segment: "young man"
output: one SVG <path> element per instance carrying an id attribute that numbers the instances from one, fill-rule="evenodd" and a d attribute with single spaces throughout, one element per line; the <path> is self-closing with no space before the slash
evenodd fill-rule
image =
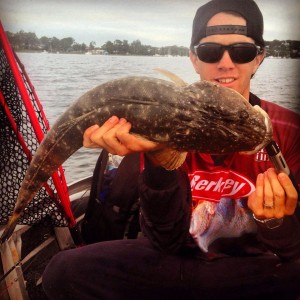
<path id="1" fill-rule="evenodd" d="M 152 151 L 161 151 L 162 145 L 139 139 L 130 134 L 130 123 L 113 115 L 102 127 L 94 126 L 85 131 L 84 140 L 85 147 L 102 147 L 114 154 L 125 155 L 134 152 L 145 152 L 145 167 L 139 181 L 141 202 L 141 226 L 146 237 L 135 240 L 127 240 L 104 242 L 62 252 L 52 259 L 43 276 L 43 285 L 49 299 L 261 299 L 266 296 L 275 299 L 296 299 L 300 294 L 300 263 L 300 228 L 297 190 L 288 176 L 273 169 L 266 153 L 262 151 L 253 155 L 243 155 L 236 153 L 224 156 L 219 156 L 190 152 L 183 167 L 174 171 L 167 171 L 154 163 Z M 253 0 L 213 0 L 198 9 L 193 24 L 190 59 L 201 79 L 209 80 L 238 91 L 253 105 L 260 105 L 269 115 L 272 121 L 275 139 L 282 151 L 298 183 L 300 182 L 300 132 L 298 115 L 278 106 L 259 99 L 250 92 L 250 80 L 264 59 L 263 20 L 260 10 Z"/>

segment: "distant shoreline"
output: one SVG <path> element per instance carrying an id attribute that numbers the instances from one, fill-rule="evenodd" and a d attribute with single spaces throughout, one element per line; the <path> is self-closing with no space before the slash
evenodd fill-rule
<path id="1" fill-rule="evenodd" d="M 42 53 L 49 54 L 71 54 L 84 55 L 103 56 L 143 56 L 148 57 L 146 56 L 155 57 L 189 57 L 186 55 L 156 55 L 158 54 L 152 55 L 134 54 L 129 54 L 131 53 L 125 54 L 120 54 L 116 53 L 116 54 L 109 53 L 103 54 L 97 53 L 79 52 L 74 51 L 70 52 L 62 52 L 56 51 L 58 52 L 52 52 L 37 50 L 25 50 L 27 49 L 22 50 L 18 49 L 20 50 L 15 50 L 16 53 L 35 53 L 44 54 Z"/>
<path id="2" fill-rule="evenodd" d="M 89 45 L 82 43 L 77 43 L 74 38 L 70 37 L 59 39 L 55 37 L 50 38 L 45 36 L 38 38 L 34 32 L 25 32 L 21 30 L 20 32 L 14 33 L 7 31 L 6 32 L 8 39 L 15 51 L 22 52 L 28 51 L 33 52 L 46 51 L 51 53 L 82 54 L 112 55 L 151 56 L 189 56 L 190 47 L 179 46 L 175 45 L 156 47 L 149 45 L 142 44 L 141 40 L 136 40 L 130 43 L 128 40 L 123 40 L 117 39 L 114 41 L 108 41 L 100 47 L 97 47 L 95 42 L 91 41 Z M 274 40 L 272 41 L 265 41 L 265 49 L 267 57 L 296 58 L 300 58 L 300 40 Z"/>
<path id="3" fill-rule="evenodd" d="M 151 57 L 189 57 L 185 55 L 150 55 L 126 54 L 112 54 L 110 53 L 104 54 L 90 53 L 86 52 L 75 52 L 77 51 L 71 52 L 51 52 L 36 50 L 27 50 L 23 49 L 25 50 L 15 50 L 16 53 L 33 53 L 44 54 L 42 53 L 49 54 L 55 54 L 53 55 L 62 54 L 69 54 L 84 55 L 103 56 L 135 56 L 142 57 L 140 56 Z M 275 57 L 271 55 L 266 55 L 266 58 L 273 59 L 300 59 L 300 57 L 289 57 L 281 56 Z"/>

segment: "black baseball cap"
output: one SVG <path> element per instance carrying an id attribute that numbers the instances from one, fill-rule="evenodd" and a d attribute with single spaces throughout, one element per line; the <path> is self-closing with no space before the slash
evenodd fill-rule
<path id="1" fill-rule="evenodd" d="M 253 38 L 257 45 L 264 47 L 265 43 L 263 37 L 264 26 L 262 13 L 256 3 L 252 0 L 213 0 L 200 7 L 199 7 L 194 18 L 193 25 L 191 43 L 191 50 L 204 37 L 215 34 L 232 34 L 232 33 L 245 35 Z M 233 25 L 207 26 L 208 21 L 216 14 L 222 12 L 233 12 L 242 16 L 246 21 L 246 26 Z"/>

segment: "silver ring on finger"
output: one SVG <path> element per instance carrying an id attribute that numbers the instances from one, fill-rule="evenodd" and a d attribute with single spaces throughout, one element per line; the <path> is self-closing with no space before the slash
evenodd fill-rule
<path id="1" fill-rule="evenodd" d="M 264 208 L 269 209 L 270 209 L 274 208 L 274 204 L 272 203 L 265 203 L 264 206 Z"/>

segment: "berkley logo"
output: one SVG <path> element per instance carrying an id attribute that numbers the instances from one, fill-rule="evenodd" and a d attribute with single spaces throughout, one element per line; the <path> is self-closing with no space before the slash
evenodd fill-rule
<path id="1" fill-rule="evenodd" d="M 203 171 L 197 171 L 189 175 L 193 199 L 198 200 L 206 200 L 210 201 L 219 202 L 221 198 L 226 197 L 237 199 L 248 196 L 250 194 L 256 189 L 252 182 L 243 176 L 233 171 L 229 170 L 224 170 L 222 171 L 209 172 Z"/>

